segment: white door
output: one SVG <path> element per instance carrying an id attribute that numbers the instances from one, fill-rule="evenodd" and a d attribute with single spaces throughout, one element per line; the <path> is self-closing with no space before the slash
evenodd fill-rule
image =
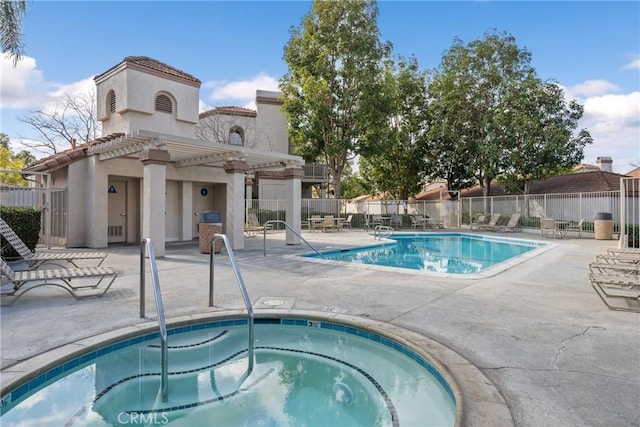
<path id="1" fill-rule="evenodd" d="M 127 190 L 127 181 L 112 181 L 110 180 L 108 184 L 108 243 L 114 243 L 125 242 L 126 240 Z"/>

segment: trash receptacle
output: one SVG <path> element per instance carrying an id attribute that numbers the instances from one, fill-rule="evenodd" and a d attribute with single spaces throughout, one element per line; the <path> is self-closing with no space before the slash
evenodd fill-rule
<path id="1" fill-rule="evenodd" d="M 200 214 L 199 229 L 199 248 L 201 253 L 208 254 L 211 252 L 211 242 L 214 236 L 214 234 L 222 232 L 222 225 L 220 212 L 216 211 L 205 211 Z M 222 239 L 217 239 L 215 243 L 214 253 L 220 253 L 222 246 Z"/>
<path id="2" fill-rule="evenodd" d="M 611 213 L 600 212 L 595 215 L 594 221 L 594 231 L 596 240 L 612 240 L 613 236 L 613 222 Z"/>

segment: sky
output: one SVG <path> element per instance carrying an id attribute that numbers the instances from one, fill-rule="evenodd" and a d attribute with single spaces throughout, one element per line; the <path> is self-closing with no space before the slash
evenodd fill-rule
<path id="1" fill-rule="evenodd" d="M 148 56 L 193 75 L 202 81 L 200 99 L 202 107 L 233 105 L 254 108 L 255 90 L 278 90 L 278 81 L 287 71 L 282 51 L 290 36 L 291 28 L 299 26 L 303 17 L 310 11 L 311 3 L 299 1 L 58 1 L 30 0 L 22 27 L 25 56 L 14 68 L 10 60 L 0 54 L 0 132 L 9 134 L 13 151 L 21 151 L 20 139 L 37 139 L 35 131 L 17 119 L 32 110 L 53 108 L 65 94 L 75 95 L 95 90 L 94 76 L 121 62 L 126 56 Z M 428 70 L 437 68 L 456 37 L 467 43 L 483 38 L 485 33 L 495 30 L 513 35 L 519 47 L 529 50 L 539 78 L 556 82 L 564 88 L 568 99 L 574 99 L 584 106 L 585 113 L 578 127 L 590 130 L 594 143 L 585 148 L 583 163 L 596 164 L 596 157 L 607 156 L 613 158 L 613 172 L 624 173 L 640 165 L 640 1 L 472 1 L 378 1 L 380 40 L 392 42 L 394 55 L 415 56 L 421 68 Z"/>

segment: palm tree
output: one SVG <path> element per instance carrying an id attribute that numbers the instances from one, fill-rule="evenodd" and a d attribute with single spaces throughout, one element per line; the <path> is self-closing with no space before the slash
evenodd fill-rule
<path id="1" fill-rule="evenodd" d="M 7 52 L 12 59 L 14 67 L 21 58 L 23 54 L 23 50 L 21 28 L 21 22 L 26 12 L 26 0 L 0 0 L 0 41 L 3 53 Z"/>

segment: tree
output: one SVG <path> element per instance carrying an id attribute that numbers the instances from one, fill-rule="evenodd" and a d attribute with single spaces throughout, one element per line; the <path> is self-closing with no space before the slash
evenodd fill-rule
<path id="1" fill-rule="evenodd" d="M 471 60 L 467 49 L 457 39 L 447 54 L 443 57 L 440 72 L 436 73 L 428 88 L 429 110 L 427 129 L 429 139 L 427 161 L 430 171 L 429 178 L 433 179 L 444 178 L 452 198 L 457 198 L 460 190 L 467 188 L 475 184 L 476 178 L 474 167 L 474 160 L 477 155 L 478 145 L 475 139 L 472 129 L 474 117 L 469 89 L 473 84 L 471 75 L 463 72 L 453 72 L 457 68 L 465 69 Z"/>
<path id="2" fill-rule="evenodd" d="M 36 143 L 31 139 L 21 138 L 21 143 L 28 148 L 47 154 L 53 154 L 76 145 L 77 141 L 85 142 L 97 138 L 101 132 L 101 126 L 97 119 L 95 91 L 73 97 L 65 93 L 63 100 L 57 103 L 52 112 L 44 109 L 30 111 L 18 119 L 27 124 L 38 132 L 40 139 Z"/>
<path id="3" fill-rule="evenodd" d="M 8 53 L 9 57 L 13 59 L 14 68 L 24 54 L 23 47 L 21 29 L 22 19 L 26 13 L 26 0 L 0 0 L 0 42 L 3 53 Z"/>
<path id="4" fill-rule="evenodd" d="M 371 193 L 372 189 L 368 180 L 364 180 L 359 173 L 354 173 L 350 163 L 348 163 L 343 172 L 341 184 L 342 184 L 342 193 L 341 198 L 346 199 L 352 199 L 362 195 Z"/>
<path id="5" fill-rule="evenodd" d="M 284 102 L 283 106 L 288 122 L 288 130 L 297 153 L 309 161 L 324 160 L 329 169 L 336 199 L 341 197 L 341 177 L 346 164 L 357 154 L 366 154 L 380 138 L 379 132 L 381 120 L 385 115 L 384 106 L 377 95 L 381 89 L 383 60 L 388 56 L 390 45 L 381 43 L 377 23 L 378 8 L 374 2 L 358 0 L 334 2 L 315 1 L 299 27 L 291 29 L 291 37 L 284 49 L 284 57 L 289 69 L 279 84 Z"/>
<path id="6" fill-rule="evenodd" d="M 528 194 L 530 185 L 533 181 L 551 176 L 574 166 L 582 161 L 584 147 L 593 142 L 588 130 L 581 129 L 575 137 L 574 132 L 577 128 L 578 122 L 583 115 L 584 108 L 575 101 L 565 102 L 563 89 L 553 82 L 543 82 L 531 75 L 518 87 L 508 91 L 504 99 L 508 108 L 498 114 L 496 120 L 504 129 L 508 129 L 507 135 L 509 139 L 508 150 L 505 160 L 506 167 L 502 179 L 513 187 L 521 188 L 524 194 Z"/>
<path id="7" fill-rule="evenodd" d="M 426 173 L 427 164 L 425 160 L 427 152 L 427 84 L 426 73 L 420 70 L 416 58 L 412 57 L 406 60 L 400 56 L 396 64 L 389 60 L 386 73 L 386 87 L 381 96 L 385 96 L 385 102 L 388 106 L 387 128 L 382 131 L 381 144 L 377 150 L 360 162 L 363 173 L 379 191 L 389 194 L 396 200 L 406 200 L 418 192 Z"/>
<path id="8" fill-rule="evenodd" d="M 11 150 L 9 142 L 10 142 L 8 135 L 4 133 L 0 133 L 0 170 L 15 170 L 17 171 L 23 169 L 25 165 L 24 161 L 20 158 L 16 157 Z M 0 182 L 7 184 L 22 186 L 27 186 L 27 181 L 19 174 L 15 174 L 3 172 L 0 172 Z"/>
<path id="9" fill-rule="evenodd" d="M 29 165 L 34 162 L 35 162 L 36 159 L 34 155 L 30 152 L 26 150 L 21 150 L 21 151 L 15 154 L 13 158 L 22 160 L 25 165 Z"/>
<path id="10" fill-rule="evenodd" d="M 440 136 L 445 139 L 445 147 L 455 146 L 449 138 L 457 136 L 462 146 L 454 148 L 453 152 L 442 152 L 443 157 L 451 154 L 454 159 L 464 156 L 472 160 L 472 168 L 483 189 L 483 194 L 488 197 L 492 180 L 502 172 L 505 166 L 505 148 L 509 139 L 509 130 L 498 123 L 496 116 L 509 106 L 505 103 L 505 95 L 510 88 L 517 88 L 522 81 L 535 72 L 530 64 L 532 55 L 525 49 L 518 47 L 513 36 L 506 33 L 486 33 L 483 39 L 476 40 L 465 46 L 460 39 L 455 39 L 452 48 L 444 55 L 440 70 L 440 77 L 435 79 L 440 87 L 432 91 L 433 102 L 439 104 L 440 120 L 446 120 L 446 129 L 442 129 Z M 453 96 L 447 93 L 447 87 L 454 90 Z M 466 176 L 457 181 L 466 182 Z"/>

